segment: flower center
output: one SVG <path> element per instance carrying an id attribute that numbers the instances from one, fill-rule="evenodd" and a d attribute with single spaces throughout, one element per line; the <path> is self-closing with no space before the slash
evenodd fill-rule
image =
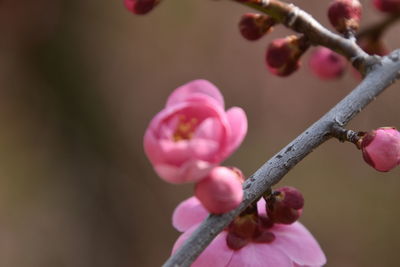
<path id="1" fill-rule="evenodd" d="M 258 214 L 247 214 L 236 218 L 227 229 L 228 233 L 226 240 L 228 247 L 234 250 L 238 250 L 246 245 L 251 242 L 258 243 L 272 243 L 275 239 L 275 235 L 270 230 L 273 226 L 273 222 L 266 217 L 256 215 Z"/>
<path id="2" fill-rule="evenodd" d="M 187 116 L 183 115 L 179 115 L 178 119 L 179 119 L 177 126 L 173 135 L 173 140 L 176 142 L 183 140 L 190 140 L 193 136 L 195 130 L 198 124 L 198 119 L 193 117 L 191 118 L 187 118 Z"/>

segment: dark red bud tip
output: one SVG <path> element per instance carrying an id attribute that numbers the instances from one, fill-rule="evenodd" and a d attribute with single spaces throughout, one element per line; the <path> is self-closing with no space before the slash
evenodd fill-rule
<path id="1" fill-rule="evenodd" d="M 263 36 L 267 33 L 272 30 L 272 26 L 276 23 L 273 19 L 269 17 L 264 15 L 251 13 L 248 13 L 243 15 L 239 23 L 239 29 L 243 37 L 248 40 L 253 41 L 260 39 Z"/>
<path id="2" fill-rule="evenodd" d="M 330 5 L 328 9 L 328 17 L 332 25 L 337 31 L 341 33 L 345 33 L 349 31 L 354 32 L 358 30 L 360 23 L 362 10 L 362 6 L 358 0 L 334 0 Z"/>
<path id="3" fill-rule="evenodd" d="M 373 3 L 376 8 L 381 11 L 387 13 L 400 13 L 400 1 L 398 0 L 373 0 Z"/>
<path id="4" fill-rule="evenodd" d="M 303 52 L 304 52 L 304 48 L 302 47 L 298 37 L 293 35 L 285 38 L 277 39 L 273 40 L 268 47 L 265 58 L 267 67 L 271 73 L 280 76 L 287 76 L 291 74 L 297 70 L 300 66 L 299 59 Z"/>
<path id="5" fill-rule="evenodd" d="M 138 15 L 142 15 L 146 14 L 152 10 L 159 2 L 159 0 L 124 0 L 124 4 L 127 9 L 133 13 Z"/>
<path id="6" fill-rule="evenodd" d="M 385 172 L 389 171 L 395 167 L 400 164 L 400 132 L 396 129 L 392 127 L 382 127 L 367 133 L 362 137 L 361 144 L 361 148 L 363 155 L 364 160 L 372 167 L 379 171 Z"/>

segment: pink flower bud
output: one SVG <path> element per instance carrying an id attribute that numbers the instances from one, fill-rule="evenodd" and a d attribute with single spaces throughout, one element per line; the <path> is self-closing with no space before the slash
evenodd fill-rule
<path id="1" fill-rule="evenodd" d="M 272 41 L 267 49 L 265 60 L 266 60 L 267 67 L 270 71 L 272 73 L 279 76 L 287 76 L 291 74 L 297 70 L 300 67 L 299 58 L 308 47 L 309 46 L 304 45 L 298 37 L 294 35 L 292 35 L 285 38 L 277 39 Z"/>
<path id="2" fill-rule="evenodd" d="M 354 32 L 358 30 L 361 18 L 362 8 L 361 3 L 357 0 L 334 0 L 330 5 L 328 9 L 328 17 L 332 25 L 338 32 L 343 33 L 350 31 Z"/>
<path id="3" fill-rule="evenodd" d="M 373 0 L 373 3 L 376 8 L 381 11 L 387 13 L 399 13 L 400 11 L 400 0 Z"/>
<path id="4" fill-rule="evenodd" d="M 248 40 L 252 41 L 260 39 L 263 36 L 267 33 L 272 30 L 272 26 L 275 24 L 275 20 L 268 16 L 259 14 L 252 13 L 248 13 L 243 15 L 239 23 L 239 29 L 243 37 Z"/>
<path id="5" fill-rule="evenodd" d="M 283 187 L 273 192 L 268 198 L 267 201 L 267 212 L 269 219 L 276 223 L 286 224 L 290 224 L 296 221 L 300 217 L 304 203 L 304 199 L 300 191 L 295 188 L 291 187 Z"/>
<path id="6" fill-rule="evenodd" d="M 124 0 L 124 4 L 127 9 L 132 12 L 132 13 L 141 15 L 146 14 L 152 10 L 159 2 L 159 0 Z"/>
<path id="7" fill-rule="evenodd" d="M 361 147 L 363 155 L 364 160 L 370 165 L 377 170 L 383 172 L 389 171 L 395 167 L 400 164 L 400 132 L 394 128 L 390 127 L 382 127 L 372 131 L 368 133 L 362 138 L 361 143 Z"/>
<path id="8" fill-rule="evenodd" d="M 311 56 L 309 64 L 310 68 L 315 75 L 322 79 L 328 80 L 329 79 L 333 79 L 341 77 L 344 72 L 346 65 L 346 60 L 340 55 L 327 48 L 323 47 L 318 47 Z"/>
<path id="9" fill-rule="evenodd" d="M 226 167 L 214 167 L 207 177 L 196 184 L 195 189 L 195 195 L 210 213 L 219 214 L 225 213 L 237 207 L 241 202 L 243 198 L 243 194 L 242 183 L 236 172 Z"/>

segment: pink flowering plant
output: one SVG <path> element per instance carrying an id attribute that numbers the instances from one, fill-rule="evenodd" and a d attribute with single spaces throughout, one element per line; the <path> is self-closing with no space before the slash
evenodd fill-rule
<path id="1" fill-rule="evenodd" d="M 326 7 L 326 15 L 336 33 L 330 31 L 304 11 L 297 7 L 279 0 L 230 0 L 258 11 L 258 13 L 245 13 L 239 21 L 239 32 L 248 41 L 258 41 L 279 26 L 285 26 L 297 33 L 272 40 L 267 47 L 264 59 L 267 69 L 272 75 L 287 77 L 294 74 L 302 67 L 301 60 L 311 46 L 318 46 L 310 56 L 309 67 L 312 73 L 323 80 L 338 79 L 346 73 L 346 65 L 351 65 L 364 79 L 356 89 L 258 169 L 255 173 L 246 178 L 238 167 L 220 166 L 241 144 L 247 132 L 247 116 L 240 107 L 225 108 L 223 96 L 216 86 L 205 80 L 194 80 L 179 87 L 170 94 L 163 109 L 151 120 L 144 136 L 144 150 L 158 176 L 167 182 L 174 184 L 194 183 L 194 196 L 182 202 L 175 210 L 172 217 L 172 225 L 182 233 L 175 243 L 171 256 L 163 266 L 226 267 L 320 267 L 326 263 L 325 255 L 315 238 L 298 220 L 303 213 L 304 199 L 300 191 L 292 187 L 271 188 L 290 170 L 314 149 L 332 137 L 340 141 L 353 143 L 359 149 L 365 162 L 378 171 L 387 172 L 400 165 L 400 133 L 395 127 L 382 127 L 368 132 L 345 129 L 345 125 L 368 104 L 399 77 L 400 67 L 400 51 L 396 50 L 383 57 L 388 51 L 383 42 L 383 33 L 400 18 L 400 0 L 373 0 L 371 5 L 387 16 L 382 22 L 360 30 L 362 6 L 359 0 L 333 0 Z M 145 14 L 151 11 L 159 4 L 160 0 L 124 0 L 125 7 L 135 14 Z"/>

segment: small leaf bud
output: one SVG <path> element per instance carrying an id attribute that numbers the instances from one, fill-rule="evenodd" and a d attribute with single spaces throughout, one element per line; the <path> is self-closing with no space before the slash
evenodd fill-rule
<path id="1" fill-rule="evenodd" d="M 333 27 L 339 32 L 343 34 L 349 32 L 355 32 L 358 30 L 361 18 L 362 8 L 361 3 L 357 0 L 334 0 L 330 5 L 328 9 L 328 17 Z"/>
<path id="2" fill-rule="evenodd" d="M 383 172 L 387 172 L 395 167 L 400 164 L 400 132 L 396 128 L 390 127 L 382 127 L 367 133 L 362 137 L 360 141 L 360 145 L 362 152 L 364 160 L 370 165 L 377 170 Z"/>
<path id="3" fill-rule="evenodd" d="M 264 35 L 272 30 L 272 26 L 275 24 L 275 20 L 268 16 L 260 14 L 251 13 L 247 13 L 242 16 L 240 21 L 239 24 L 239 29 L 243 37 L 248 40 L 253 41 L 260 39 Z"/>

